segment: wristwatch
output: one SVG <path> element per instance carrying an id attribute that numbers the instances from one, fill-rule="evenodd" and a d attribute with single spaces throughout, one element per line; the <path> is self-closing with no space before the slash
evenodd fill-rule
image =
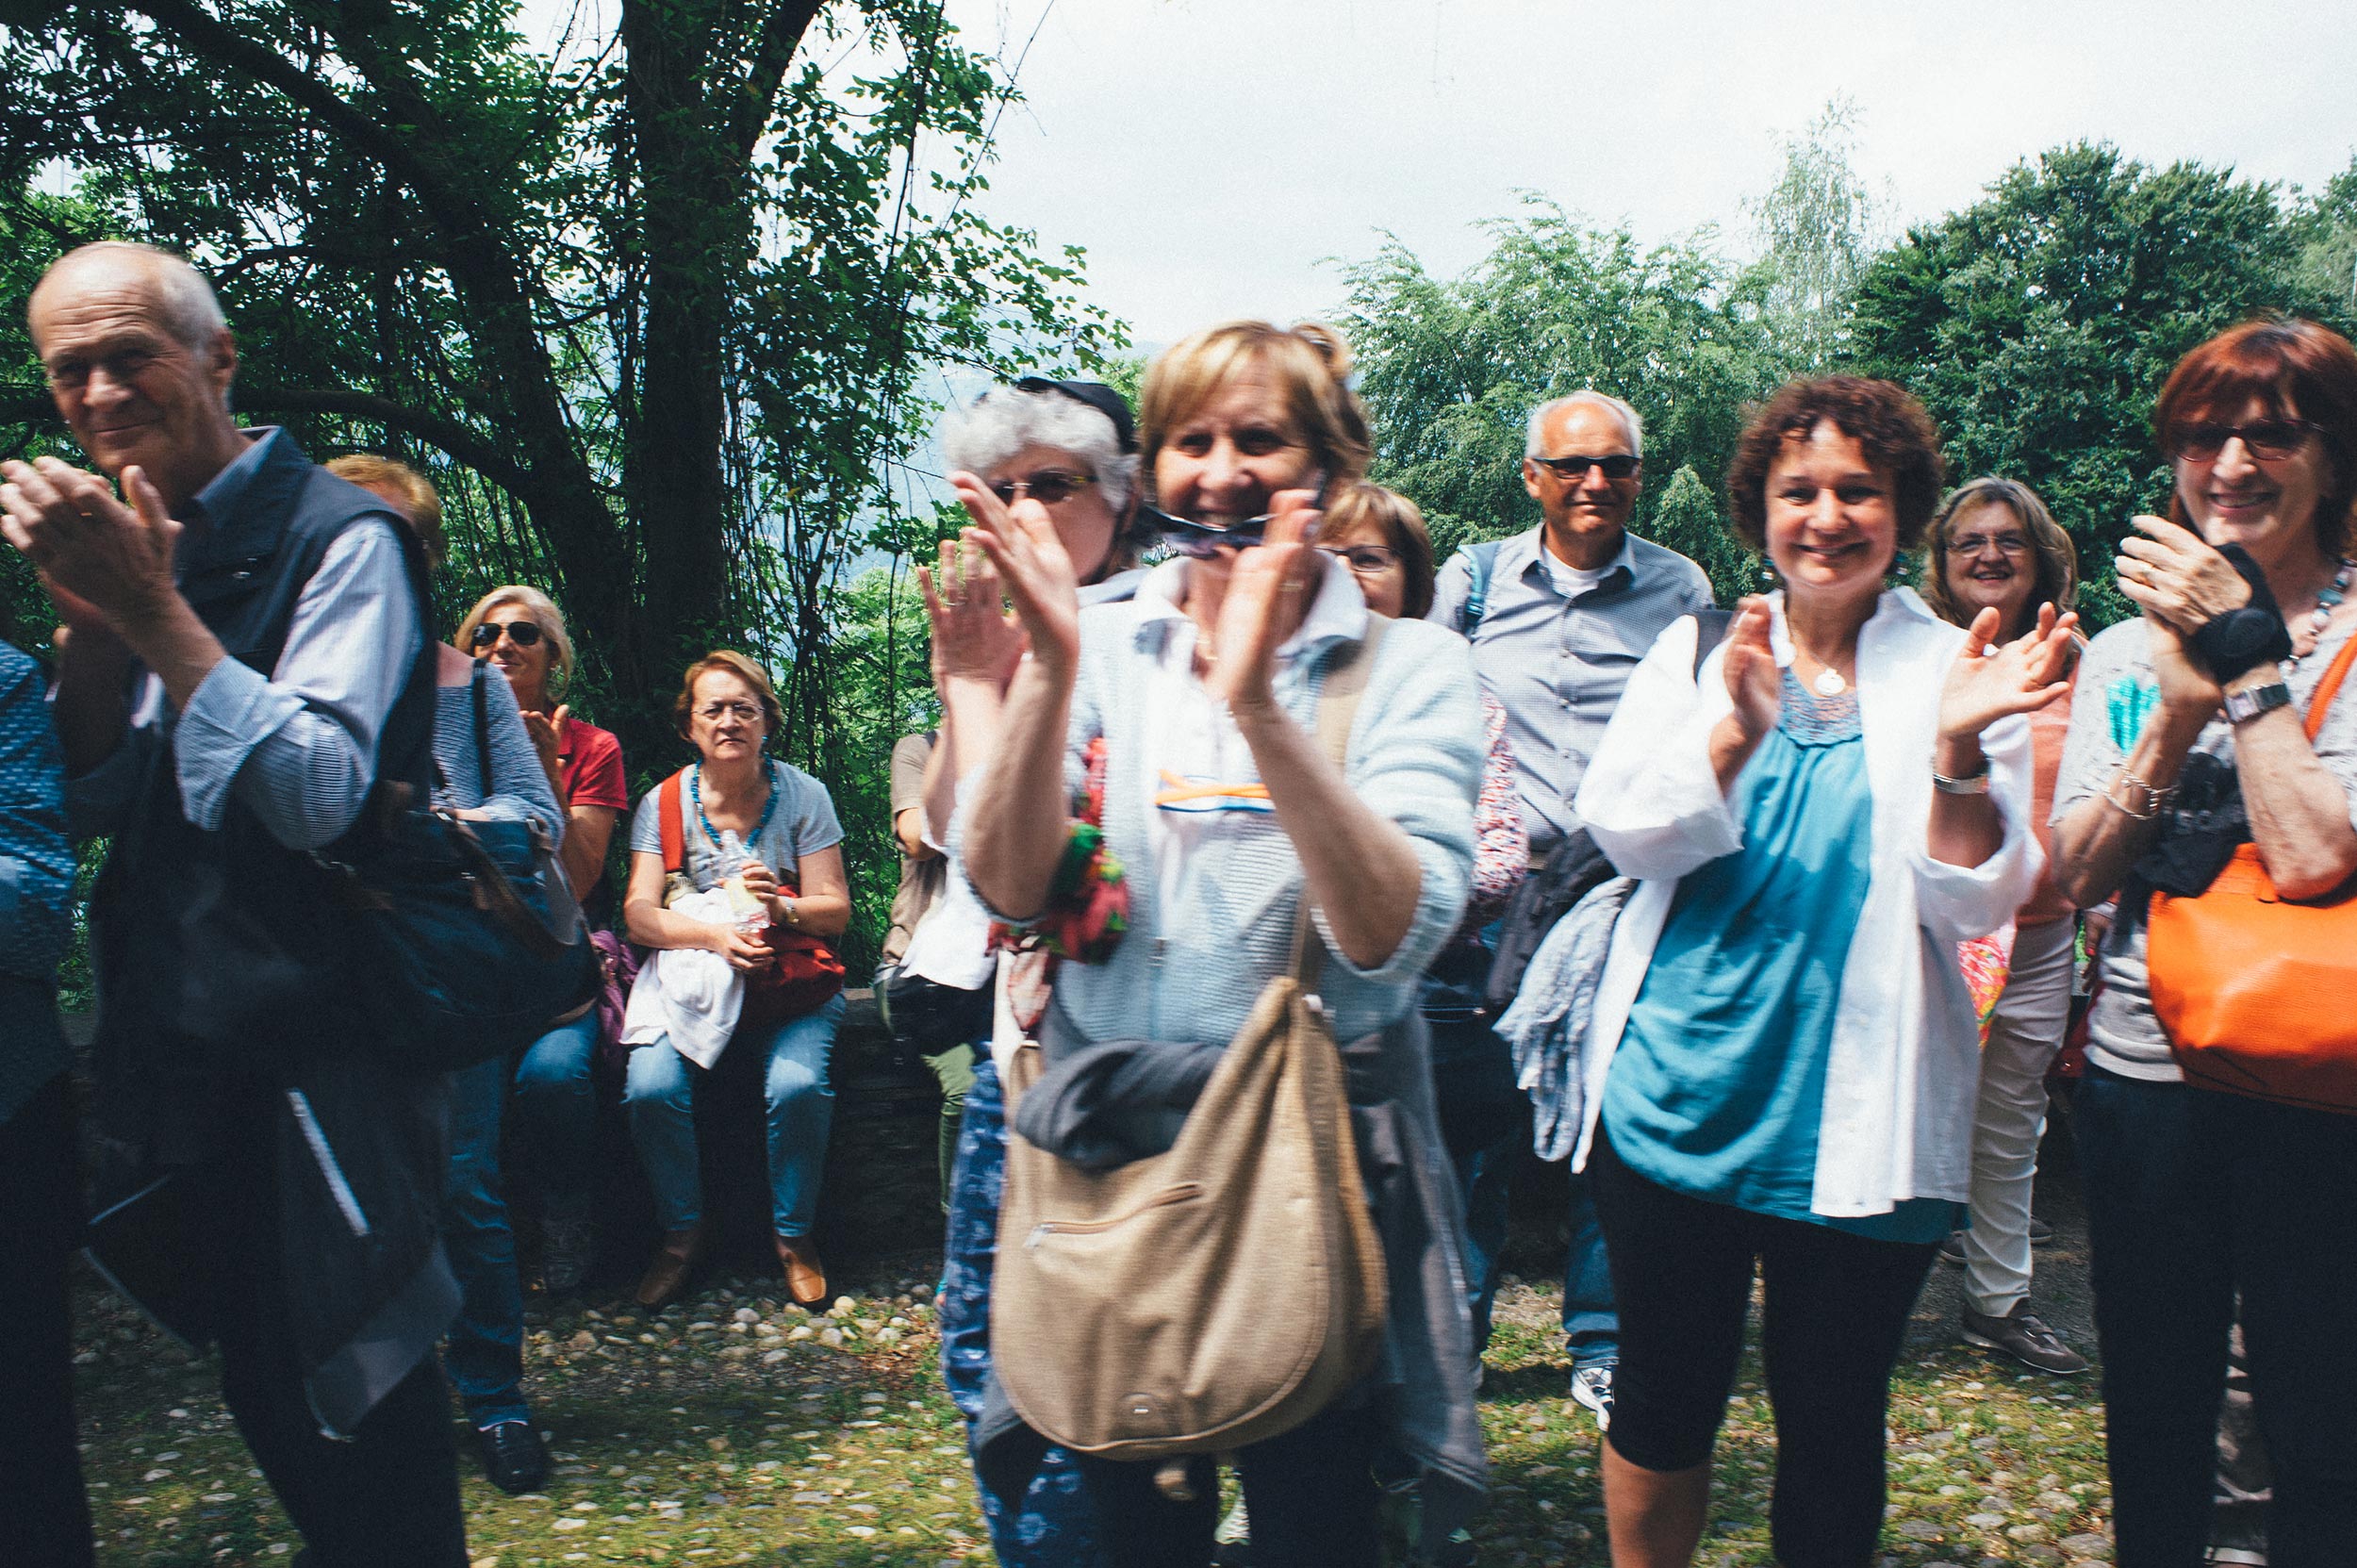
<path id="1" fill-rule="evenodd" d="M 1931 772 L 1935 789 L 1941 793 L 1964 796 L 1987 794 L 1990 787 L 1991 769 L 1989 760 L 1985 754 L 1977 769 L 1971 773 L 1958 778 L 1940 774 L 1936 766 Z"/>
<path id="2" fill-rule="evenodd" d="M 2286 683 L 2279 680 L 2255 687 L 2227 692 L 2224 699 L 2223 712 L 2230 723 L 2236 725 L 2278 708 L 2289 706 L 2292 700 Z"/>

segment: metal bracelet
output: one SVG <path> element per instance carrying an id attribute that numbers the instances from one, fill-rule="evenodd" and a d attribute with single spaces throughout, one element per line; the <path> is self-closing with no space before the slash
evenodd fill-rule
<path id="1" fill-rule="evenodd" d="M 1977 770 L 1958 778 L 1942 774 L 1935 765 L 1930 771 L 1935 789 L 1941 793 L 1961 796 L 1986 795 L 1990 789 L 1991 764 L 1985 752 Z"/>
<path id="2" fill-rule="evenodd" d="M 2132 820 L 2142 822 L 2154 820 L 2169 810 L 2177 793 L 2177 785 L 2154 787 L 2123 766 L 2118 777 L 2101 799 Z M 2143 792 L 2145 809 L 2140 812 L 2117 797 L 2122 784 Z"/>

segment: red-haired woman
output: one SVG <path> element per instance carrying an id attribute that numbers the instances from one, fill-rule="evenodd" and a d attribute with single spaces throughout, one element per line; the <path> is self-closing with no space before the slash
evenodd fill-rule
<path id="1" fill-rule="evenodd" d="M 2349 1561 L 2357 1530 L 2357 1116 L 2213 1092 L 2184 1083 L 2149 989 L 2146 914 L 2151 892 L 2200 893 L 2242 841 L 2252 843 L 2282 897 L 2311 900 L 2341 887 L 2357 868 L 2357 697 L 2332 703 L 2312 743 L 2301 721 L 2321 676 L 2357 629 L 2348 534 L 2357 486 L 2357 352 L 2339 335 L 2306 322 L 2250 322 L 2187 354 L 2161 391 L 2152 426 L 2176 479 L 2168 518 L 2138 517 L 2117 562 L 2120 588 L 2144 613 L 2095 637 L 2085 655 L 2057 791 L 2054 850 L 2058 885 L 2081 908 L 2118 895 L 2118 914 L 2100 953 L 2103 990 L 2090 1015 L 2087 1074 L 2074 1101 L 2073 1124 L 2086 1186 L 2119 1561 L 2130 1568 L 2200 1564 L 2209 1537 L 2216 1427 L 2237 1291 L 2259 1422 L 2276 1470 L 2269 1548 L 2277 1568 Z"/>

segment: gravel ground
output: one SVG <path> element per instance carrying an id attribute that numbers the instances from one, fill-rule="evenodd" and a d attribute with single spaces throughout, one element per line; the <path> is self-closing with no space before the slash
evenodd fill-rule
<path id="1" fill-rule="evenodd" d="M 549 1494 L 507 1499 L 469 1471 L 466 1500 L 476 1568 L 585 1562 L 937 1565 L 993 1561 L 973 1499 L 957 1422 L 935 1377 L 929 1259 L 911 1254 L 849 1269 L 850 1295 L 819 1318 L 785 1303 L 774 1280 L 717 1278 L 684 1306 L 656 1316 L 569 1304 L 534 1308 L 526 1382 L 558 1458 Z M 1954 1343 L 1958 1271 L 1940 1265 L 1923 1295 L 1893 1394 L 1890 1512 L 1883 1561 L 1897 1568 L 1975 1568 L 2108 1560 L 2107 1494 L 2094 1377 L 2065 1380 L 2021 1372 Z M 287 1560 L 297 1543 L 219 1406 L 215 1365 L 189 1358 L 94 1285 L 82 1297 L 81 1408 L 103 1563 L 131 1565 L 270 1564 Z M 1606 1562 L 1594 1425 L 1568 1397 L 1555 1286 L 1508 1280 L 1482 1397 L 1495 1485 L 1478 1530 L 1484 1565 Z M 1749 1359 L 1718 1450 L 1718 1487 L 1704 1563 L 1764 1565 L 1772 1427 L 1755 1356 Z M 2067 1180 L 2042 1180 L 2038 1204 L 2060 1234 L 2040 1255 L 2036 1305 L 2075 1345 L 2088 1348 L 2082 1219 Z"/>

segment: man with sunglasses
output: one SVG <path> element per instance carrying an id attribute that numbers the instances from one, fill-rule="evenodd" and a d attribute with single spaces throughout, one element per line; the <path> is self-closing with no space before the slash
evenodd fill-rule
<path id="1" fill-rule="evenodd" d="M 1640 418 L 1629 404 L 1598 391 L 1582 390 L 1540 405 L 1529 417 L 1522 472 L 1525 489 L 1541 507 L 1541 522 L 1525 533 L 1460 549 L 1441 570 L 1430 619 L 1454 627 L 1473 642 L 1476 669 L 1486 688 L 1504 707 L 1534 866 L 1541 863 L 1580 827 L 1572 801 L 1632 670 L 1665 627 L 1713 602 L 1708 579 L 1692 561 L 1627 531 L 1642 486 Z M 1604 1243 L 1581 1178 L 1574 1175 L 1562 1321 L 1573 1356 L 1572 1395 L 1608 1424 L 1619 1324 Z M 1520 1155 L 1520 1129 L 1471 1159 L 1465 1195 L 1475 1321 L 1485 1336 L 1505 1237 L 1508 1176 Z M 1475 1068 L 1436 1059 L 1436 1074 Z M 1480 1048 L 1503 1053 L 1506 1045 L 1490 1033 Z"/>
<path id="2" fill-rule="evenodd" d="M 101 1164 L 90 1250 L 115 1285 L 187 1343 L 220 1346 L 223 1395 L 259 1467 L 315 1557 L 338 1568 L 466 1568 L 467 1555 L 445 1386 L 432 1352 L 458 1300 L 437 1237 L 448 1080 L 398 1067 L 399 1046 L 355 999 L 347 966 L 353 932 L 313 859 L 356 823 L 377 780 L 429 777 L 436 665 L 403 533 L 383 500 L 314 466 L 283 430 L 239 428 L 227 404 L 238 353 L 208 283 L 181 257 L 143 245 L 99 243 L 69 253 L 32 291 L 27 325 L 65 424 L 104 478 L 51 457 L 0 465 L 0 533 L 31 562 L 66 622 L 54 705 L 74 831 L 113 839 L 91 901 L 91 945 L 101 992 L 94 1056 Z"/>

